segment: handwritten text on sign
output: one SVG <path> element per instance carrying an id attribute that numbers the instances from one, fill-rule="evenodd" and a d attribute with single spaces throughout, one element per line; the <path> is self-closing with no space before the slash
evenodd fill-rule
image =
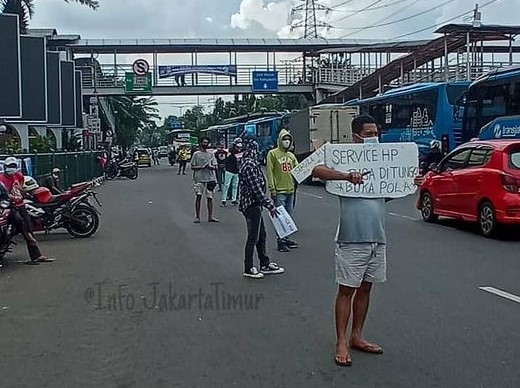
<path id="1" fill-rule="evenodd" d="M 305 159 L 300 163 L 292 170 L 292 174 L 299 184 L 301 183 L 311 175 L 313 170 L 316 166 L 324 163 L 325 148 L 326 144 L 325 144 Z"/>
<path id="2" fill-rule="evenodd" d="M 325 164 L 329 167 L 342 172 L 358 172 L 362 173 L 369 172 L 364 177 L 364 184 L 356 185 L 346 181 L 331 181 L 327 182 L 326 188 L 329 193 L 346 197 L 381 198 L 399 198 L 415 193 L 414 179 L 418 174 L 418 149 L 416 143 L 385 143 L 383 144 L 355 144 L 327 145 L 325 152 Z"/>

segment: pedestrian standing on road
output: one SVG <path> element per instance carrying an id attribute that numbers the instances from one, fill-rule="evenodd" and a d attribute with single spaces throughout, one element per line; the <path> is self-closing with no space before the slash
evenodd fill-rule
<path id="1" fill-rule="evenodd" d="M 239 179 L 238 173 L 239 171 L 239 159 L 243 151 L 242 152 L 243 143 L 241 138 L 236 138 L 233 142 L 233 144 L 230 149 L 228 157 L 226 158 L 225 167 L 225 180 L 221 198 L 222 206 L 226 206 L 229 195 L 229 190 L 231 187 L 231 200 L 233 205 L 237 205 L 237 198 Z"/>
<path id="2" fill-rule="evenodd" d="M 202 196 L 204 195 L 207 199 L 208 221 L 215 223 L 220 221 L 213 217 L 213 192 L 216 186 L 216 177 L 215 173 L 218 167 L 216 159 L 213 153 L 207 152 L 210 144 L 210 139 L 206 137 L 203 137 L 199 140 L 201 145 L 200 150 L 196 151 L 193 155 L 191 163 L 191 167 L 193 171 L 194 189 L 196 197 L 195 204 L 195 223 L 200 223 L 200 215 Z"/>
<path id="3" fill-rule="evenodd" d="M 181 173 L 181 171 L 183 175 L 186 175 L 186 167 L 188 162 L 190 158 L 190 153 L 187 146 L 183 146 L 179 151 L 178 159 L 179 163 L 178 175 L 182 174 Z"/>
<path id="4" fill-rule="evenodd" d="M 276 263 L 270 261 L 266 251 L 266 231 L 262 215 L 263 207 L 267 208 L 270 212 L 272 216 L 277 216 L 278 213 L 273 202 L 266 194 L 266 180 L 260 168 L 259 156 L 259 147 L 258 142 L 254 139 L 250 138 L 245 140 L 245 148 L 241 162 L 239 173 L 239 211 L 242 212 L 246 220 L 247 228 L 247 238 L 245 248 L 244 271 L 244 276 L 257 279 L 261 278 L 265 275 L 270 274 L 280 274 L 285 272 L 283 268 L 279 267 Z M 255 247 L 257 251 L 260 264 L 260 272 L 254 265 L 253 258 Z"/>
<path id="5" fill-rule="evenodd" d="M 219 144 L 215 153 L 215 156 L 217 160 L 217 164 L 218 166 L 216 173 L 217 180 L 219 188 L 219 191 L 222 191 L 224 183 L 225 173 L 225 167 L 226 159 L 228 155 L 228 153 L 224 148 L 223 144 Z"/>
<path id="6" fill-rule="evenodd" d="M 277 148 L 270 150 L 267 156 L 267 172 L 269 191 L 274 202 L 277 207 L 283 206 L 289 215 L 292 215 L 293 211 L 295 188 L 295 181 L 291 172 L 293 168 L 297 166 L 298 162 L 295 156 L 290 150 L 293 143 L 293 138 L 289 131 L 282 129 L 279 135 Z M 285 252 L 298 247 L 297 243 L 286 238 L 277 238 L 277 245 L 278 251 Z"/>
<path id="7" fill-rule="evenodd" d="M 159 150 L 156 149 L 152 150 L 152 156 L 154 164 L 154 165 L 158 165 L 160 164 L 158 155 L 158 151 Z"/>
<path id="8" fill-rule="evenodd" d="M 373 283 L 380 283 L 386 281 L 386 267 L 385 198 L 372 199 L 339 197 L 340 207 L 340 219 L 336 239 L 335 263 L 336 283 L 339 287 L 336 299 L 335 311 L 336 329 L 337 338 L 335 360 L 336 364 L 340 366 L 350 366 L 352 362 L 349 348 L 373 354 L 383 354 L 383 349 L 378 345 L 363 339 L 363 329 L 369 305 L 370 294 Z M 352 122 L 353 139 L 355 143 L 378 142 L 378 126 L 374 119 L 366 114 L 355 118 Z M 360 184 L 364 181 L 361 173 L 343 173 L 321 165 L 314 168 L 313 175 L 324 181 L 348 181 L 354 184 Z M 347 345 L 346 333 L 351 310 L 353 314 L 352 331 Z"/>

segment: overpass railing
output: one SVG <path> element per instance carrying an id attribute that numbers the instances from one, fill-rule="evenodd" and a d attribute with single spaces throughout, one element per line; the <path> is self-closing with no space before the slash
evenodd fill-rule
<path id="1" fill-rule="evenodd" d="M 84 88 L 104 88 L 125 87 L 125 73 L 132 72 L 132 65 L 101 65 L 94 70 L 92 66 L 77 67 L 77 70 L 83 70 L 83 75 L 82 84 Z M 266 66 L 258 65 L 237 65 L 237 77 L 200 73 L 184 75 L 184 81 L 186 86 L 215 86 L 252 85 L 253 81 L 253 71 L 267 71 Z M 278 71 L 279 85 L 291 85 L 303 83 L 303 70 L 299 66 L 289 64 L 285 65 L 278 65 L 274 68 L 268 69 Z M 181 86 L 176 81 L 176 77 L 160 78 L 154 68 L 151 68 L 153 86 Z"/>

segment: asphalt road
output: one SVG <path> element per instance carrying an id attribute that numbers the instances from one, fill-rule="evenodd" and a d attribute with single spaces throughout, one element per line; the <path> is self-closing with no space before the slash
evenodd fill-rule
<path id="1" fill-rule="evenodd" d="M 303 186 L 299 189 L 295 219 L 300 229 L 295 239 L 300 242 L 300 249 L 282 255 L 274 251 L 273 229 L 269 231 L 271 258 L 286 268 L 286 274 L 255 281 L 242 277 L 243 244 L 245 237 L 245 222 L 235 208 L 216 208 L 222 224 L 193 224 L 191 177 L 175 175 L 169 166 L 141 170 L 139 181 L 115 180 L 98 189 L 103 203 L 101 230 L 89 240 L 73 240 L 63 232 L 41 237 L 43 252 L 56 257 L 59 261 L 31 268 L 17 263 L 27 255 L 21 243 L 9 257 L 9 265 L 0 271 L 0 387 L 424 387 L 520 387 L 520 303 L 479 289 L 488 286 L 520 296 L 520 237 L 515 232 L 500 240 L 483 239 L 470 227 L 450 222 L 435 226 L 421 222 L 412 197 L 388 203 L 388 282 L 375 288 L 366 329 L 366 338 L 384 346 L 384 356 L 372 356 L 353 351 L 353 367 L 340 369 L 333 363 L 334 347 L 333 303 L 335 295 L 333 255 L 338 203 L 320 187 Z M 242 298 L 244 310 L 224 299 Z"/>

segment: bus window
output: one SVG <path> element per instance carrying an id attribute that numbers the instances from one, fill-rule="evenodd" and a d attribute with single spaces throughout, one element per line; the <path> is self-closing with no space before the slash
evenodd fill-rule
<path id="1" fill-rule="evenodd" d="M 260 123 L 257 124 L 257 135 L 260 137 L 266 137 L 271 136 L 272 122 L 270 121 L 266 122 Z"/>
<path id="2" fill-rule="evenodd" d="M 459 85 L 448 85 L 447 88 L 447 93 L 448 101 L 450 105 L 454 105 L 458 103 L 458 101 L 462 98 L 465 93 L 467 89 L 467 86 Z"/>
<path id="3" fill-rule="evenodd" d="M 510 84 L 509 97 L 507 103 L 507 115 L 510 116 L 520 115 L 520 81 L 518 81 Z"/>
<path id="4" fill-rule="evenodd" d="M 491 121 L 497 117 L 505 115 L 506 111 L 506 95 L 508 98 L 508 93 L 509 91 L 507 85 L 497 85 L 495 86 L 491 86 L 481 89 L 479 95 L 481 102 L 481 113 L 482 117 L 486 123 Z"/>

